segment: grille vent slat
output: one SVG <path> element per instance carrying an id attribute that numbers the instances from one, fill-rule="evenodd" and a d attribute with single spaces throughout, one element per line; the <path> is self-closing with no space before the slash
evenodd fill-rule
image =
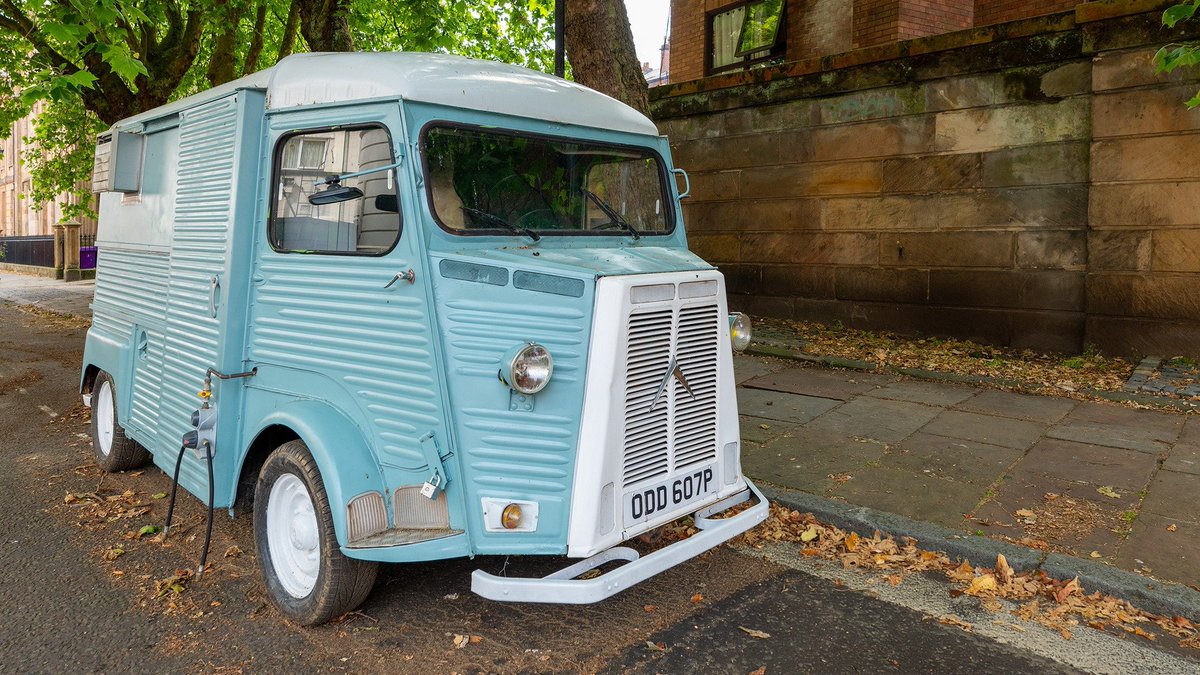
<path id="1" fill-rule="evenodd" d="M 627 351 L 625 361 L 626 380 L 623 487 L 627 488 L 643 481 L 660 480 L 693 466 L 716 460 L 717 383 L 720 330 L 718 305 L 714 304 L 682 307 L 680 299 L 668 303 L 657 303 L 654 309 L 637 309 L 626 318 Z M 673 357 L 687 380 L 694 398 L 680 382 L 672 378 L 666 391 L 651 410 L 664 377 L 671 377 L 667 370 Z"/>

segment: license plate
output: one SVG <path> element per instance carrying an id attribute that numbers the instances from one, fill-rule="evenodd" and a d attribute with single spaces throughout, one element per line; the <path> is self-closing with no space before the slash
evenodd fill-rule
<path id="1" fill-rule="evenodd" d="M 624 525 L 628 527 L 674 512 L 691 503 L 700 501 L 705 497 L 716 492 L 718 480 L 714 471 L 715 463 L 698 468 L 657 483 L 638 488 L 624 495 Z"/>

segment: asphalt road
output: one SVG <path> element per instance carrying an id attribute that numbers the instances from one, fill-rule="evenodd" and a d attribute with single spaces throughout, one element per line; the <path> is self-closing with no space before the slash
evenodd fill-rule
<path id="1" fill-rule="evenodd" d="M 683 565 L 601 604 L 585 607 L 514 605 L 488 602 L 469 593 L 469 573 L 476 568 L 519 574 L 546 574 L 562 560 L 486 558 L 386 567 L 373 593 L 361 610 L 331 625 L 306 630 L 288 624 L 270 606 L 258 576 L 249 519 L 220 517 L 214 531 L 213 570 L 202 579 L 179 578 L 199 557 L 202 506 L 184 495 L 171 540 L 136 536 L 142 526 L 164 521 L 169 478 L 155 469 L 103 476 L 92 464 L 86 414 L 76 393 L 83 330 L 58 320 L 0 304 L 0 672 L 528 672 L 750 672 L 763 667 L 766 673 L 841 672 L 1056 672 L 1084 662 L 1061 658 L 1071 644 L 1032 648 L 939 624 L 918 601 L 887 599 L 797 568 L 783 556 L 747 555 L 726 547 Z M 934 584 L 920 593 L 941 598 L 948 589 Z M 1170 656 L 1165 672 L 1189 667 Z M 456 649 L 456 635 L 477 637 Z M 771 637 L 755 637 L 742 628 L 761 631 Z"/>

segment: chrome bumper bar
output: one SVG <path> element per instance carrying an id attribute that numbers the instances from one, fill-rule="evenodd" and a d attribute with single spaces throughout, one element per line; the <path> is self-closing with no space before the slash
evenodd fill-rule
<path id="1" fill-rule="evenodd" d="M 697 511 L 693 516 L 698 532 L 687 539 L 677 542 L 643 557 L 631 548 L 619 546 L 608 549 L 542 578 L 523 578 L 501 577 L 477 570 L 472 573 L 472 591 L 485 598 L 498 601 L 567 604 L 588 604 L 598 602 L 715 547 L 763 522 L 768 515 L 769 505 L 763 494 L 747 480 L 747 489 Z M 591 579 L 575 579 L 580 575 L 614 560 L 627 560 L 625 564 Z M 752 496 L 758 500 L 756 504 L 733 517 L 718 520 L 711 517 L 748 500 Z"/>

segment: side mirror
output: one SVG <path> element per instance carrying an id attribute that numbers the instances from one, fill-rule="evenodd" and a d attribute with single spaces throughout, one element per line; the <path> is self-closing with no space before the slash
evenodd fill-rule
<path id="1" fill-rule="evenodd" d="M 396 195 L 392 194 L 382 194 L 375 197 L 374 205 L 376 210 L 383 212 L 399 213 L 398 201 Z"/>
<path id="2" fill-rule="evenodd" d="M 363 197 L 364 193 L 358 187 L 347 187 L 340 185 L 340 179 L 336 176 L 330 176 L 325 179 L 327 188 L 309 196 L 308 200 L 310 204 L 318 206 L 343 202 Z"/>

